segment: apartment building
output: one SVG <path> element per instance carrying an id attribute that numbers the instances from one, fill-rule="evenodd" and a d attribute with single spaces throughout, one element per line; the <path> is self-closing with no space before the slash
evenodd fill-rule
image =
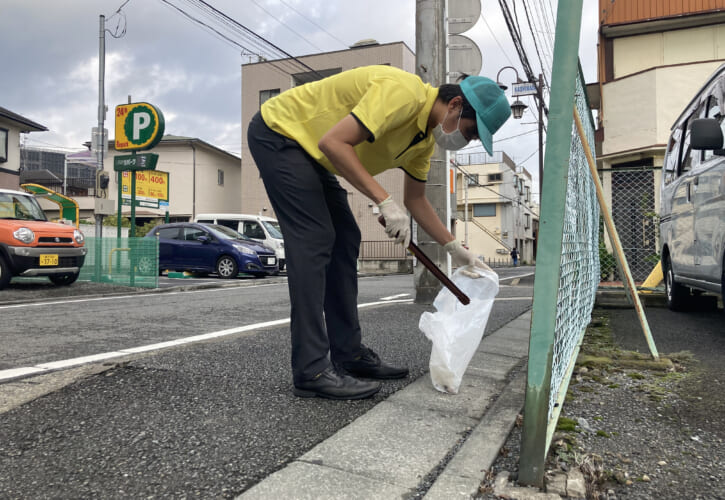
<path id="1" fill-rule="evenodd" d="M 539 215 L 538 205 L 534 203 L 531 195 L 532 189 L 532 176 L 525 168 L 516 166 L 514 162 L 505 152 L 495 150 L 493 156 L 486 153 L 457 154 L 456 195 L 457 200 L 456 234 L 457 238 L 487 261 L 508 261 L 510 250 L 516 246 L 522 262 L 534 263 L 535 259 Z"/>
<path id="2" fill-rule="evenodd" d="M 265 100 L 295 86 L 357 67 L 377 64 L 388 65 L 415 73 L 415 54 L 402 42 L 380 44 L 371 39 L 354 44 L 350 49 L 305 56 L 297 58 L 304 66 L 292 60 L 280 60 L 255 62 L 242 65 L 242 113 L 241 210 L 245 213 L 268 215 L 274 217 L 274 212 L 270 204 L 256 166 L 247 146 L 246 137 L 249 122 Z M 379 257 L 389 258 L 406 257 L 403 249 L 385 245 L 388 239 L 377 220 L 378 214 L 377 207 L 366 197 L 353 188 L 346 180 L 340 178 L 341 185 L 347 190 L 350 206 L 362 233 L 361 259 L 372 252 Z M 397 168 L 377 175 L 376 179 L 396 200 L 403 201 L 403 172 Z M 306 67 L 316 70 L 311 72 Z"/>
<path id="3" fill-rule="evenodd" d="M 159 143 L 149 152 L 160 155 L 155 171 L 168 172 L 168 204 L 163 203 L 157 208 L 142 206 L 136 208 L 137 225 L 141 225 L 151 220 L 165 217 L 167 210 L 171 221 L 190 221 L 196 214 L 213 212 L 226 213 L 239 213 L 241 209 L 239 190 L 241 172 L 239 157 L 197 138 L 169 135 L 165 135 Z M 89 189 L 84 193 L 68 194 L 78 202 L 81 218 L 93 218 L 97 195 L 110 201 L 116 213 L 118 194 L 117 174 L 113 169 L 115 156 L 128 155 L 128 151 L 116 151 L 111 139 L 108 152 L 104 156 L 104 174 L 109 176 L 107 188 L 102 190 Z M 68 165 L 95 166 L 95 156 L 89 151 L 68 155 Z M 43 201 L 42 206 L 51 218 L 57 216 L 57 205 Z M 62 191 L 62 184 L 50 182 L 37 182 L 52 189 Z M 130 214 L 130 206 L 123 205 L 121 214 L 127 218 Z"/>
<path id="4" fill-rule="evenodd" d="M 676 2 L 663 2 L 659 0 L 641 0 L 622 2 L 600 0 L 598 91 L 591 93 L 593 106 L 598 110 L 597 139 L 597 160 L 607 199 L 635 279 L 645 278 L 656 260 L 656 214 L 659 208 L 659 190 L 664 153 L 672 124 L 709 75 L 725 60 L 725 0 L 684 0 Z"/>
<path id="5" fill-rule="evenodd" d="M 20 156 L 20 134 L 24 133 L 48 131 L 46 127 L 29 119 L 0 106 L 0 188 L 18 189 L 20 184 L 19 176 L 21 159 Z"/>

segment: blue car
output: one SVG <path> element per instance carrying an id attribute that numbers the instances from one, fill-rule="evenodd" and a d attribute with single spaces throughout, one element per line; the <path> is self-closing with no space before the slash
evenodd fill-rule
<path id="1" fill-rule="evenodd" d="M 279 273 L 279 267 L 275 251 L 225 226 L 209 224 L 185 223 L 174 223 L 158 225 L 145 236 L 149 238 L 159 238 L 159 270 L 187 271 L 207 273 L 216 273 L 220 278 L 227 279 L 234 278 L 240 273 L 249 274 L 260 277 Z"/>

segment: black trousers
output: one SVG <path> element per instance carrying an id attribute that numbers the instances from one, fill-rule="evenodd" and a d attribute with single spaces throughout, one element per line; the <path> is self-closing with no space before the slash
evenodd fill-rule
<path id="1" fill-rule="evenodd" d="M 250 122 L 247 137 L 249 148 L 260 172 L 267 193 L 280 225 L 284 239 L 291 310 L 291 361 L 294 381 L 308 380 L 327 368 L 331 362 L 343 362 L 351 359 L 358 354 L 361 346 L 361 333 L 357 311 L 357 261 L 361 238 L 361 234 L 348 203 L 347 192 L 339 183 L 336 177 L 315 161 L 294 141 L 270 130 L 258 112 Z"/>

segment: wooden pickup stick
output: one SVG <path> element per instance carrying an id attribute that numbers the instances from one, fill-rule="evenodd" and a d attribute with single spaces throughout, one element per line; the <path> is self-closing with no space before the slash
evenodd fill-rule
<path id="1" fill-rule="evenodd" d="M 431 259 L 423 253 L 417 245 L 411 241 L 407 249 L 445 286 L 448 290 L 452 292 L 463 305 L 468 305 L 470 301 L 469 297 L 449 279 L 443 271 L 442 272 Z M 377 220 L 385 227 L 385 220 L 381 215 Z"/>

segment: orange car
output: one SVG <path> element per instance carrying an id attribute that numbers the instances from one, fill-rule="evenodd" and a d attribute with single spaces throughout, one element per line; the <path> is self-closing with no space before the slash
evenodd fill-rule
<path id="1" fill-rule="evenodd" d="M 77 280 L 88 249 L 84 248 L 84 236 L 79 230 L 72 226 L 48 221 L 46 215 L 33 195 L 15 190 L 0 189 L 0 289 L 6 287 L 13 276 L 47 276 L 55 285 L 69 285 Z"/>

